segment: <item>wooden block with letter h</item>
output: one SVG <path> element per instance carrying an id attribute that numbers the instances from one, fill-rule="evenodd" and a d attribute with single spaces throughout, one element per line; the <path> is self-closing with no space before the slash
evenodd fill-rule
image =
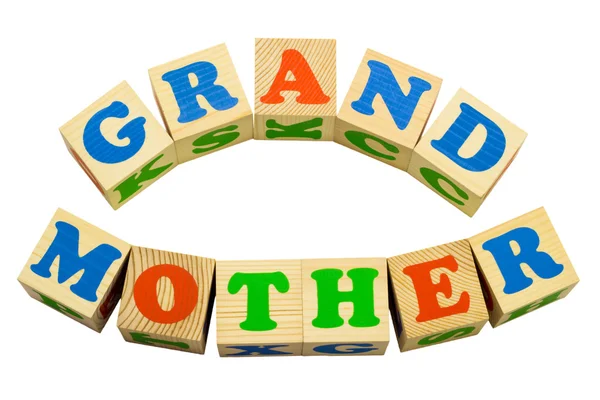
<path id="1" fill-rule="evenodd" d="M 425 127 L 435 103 L 442 83 L 441 79 L 372 50 L 368 49 L 361 63 L 340 110 L 336 122 L 334 141 L 338 143 L 402 170 L 407 170 L 414 149 Z"/>
<path id="2" fill-rule="evenodd" d="M 225 43 L 149 69 L 149 73 L 155 97 L 165 124 L 174 141 L 179 162 L 182 163 L 251 139 L 253 135 L 253 121 L 252 112 Z"/>
<path id="3" fill-rule="evenodd" d="M 332 141 L 337 106 L 336 101 L 336 41 L 327 39 L 255 39 L 255 139 L 324 140 Z"/>
<path id="4" fill-rule="evenodd" d="M 487 301 L 492 326 L 496 327 L 565 297 L 579 281 L 576 273 L 544 208 L 540 208 L 477 235 L 469 239 L 481 277 Z"/>
<path id="5" fill-rule="evenodd" d="M 488 320 L 488 316 L 474 261 L 468 241 L 462 240 L 390 258 L 388 262 L 391 285 L 391 310 L 401 352 L 478 334 Z"/>
<path id="6" fill-rule="evenodd" d="M 460 89 L 416 146 L 408 171 L 415 178 L 436 192 L 453 205 L 469 216 L 473 216 L 517 154 L 525 139 L 527 134 L 496 112 L 467 92 Z"/>
<path id="7" fill-rule="evenodd" d="M 130 245 L 75 216 L 61 209 L 58 209 L 19 276 L 18 279 L 30 296 L 78 322 L 98 332 L 102 330 L 120 298 L 123 285 L 125 264 L 129 256 Z"/>
<path id="8" fill-rule="evenodd" d="M 115 210 L 120 207 L 172 168 L 178 164 L 173 142 L 167 133 L 126 82 L 122 82 L 70 121 L 61 127 L 60 131 L 71 154 Z"/>
<path id="9" fill-rule="evenodd" d="M 214 298 L 214 280 L 215 260 L 206 258 L 138 247 L 132 247 L 119 314 L 118 327 L 126 341 L 194 353 L 204 354 Z"/>

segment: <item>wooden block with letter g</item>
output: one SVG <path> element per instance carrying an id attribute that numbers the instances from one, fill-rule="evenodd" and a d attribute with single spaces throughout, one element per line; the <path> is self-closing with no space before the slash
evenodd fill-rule
<path id="1" fill-rule="evenodd" d="M 446 200 L 469 216 L 473 216 L 517 154 L 527 134 L 489 107 L 464 90 L 460 89 L 416 146 L 408 171 L 415 178 L 436 192 Z"/>
<path id="2" fill-rule="evenodd" d="M 122 82 L 70 121 L 61 127 L 60 131 L 69 151 L 113 208 L 117 209 L 178 164 L 173 142 L 167 133 L 126 82 Z"/>
<path id="3" fill-rule="evenodd" d="M 369 258 L 367 259 L 327 259 L 302 261 L 303 289 L 303 332 L 304 338 L 303 355 L 383 355 L 389 343 L 389 324 L 387 266 L 385 258 Z"/>
<path id="4" fill-rule="evenodd" d="M 481 274 L 492 326 L 496 327 L 565 297 L 579 281 L 576 273 L 544 208 L 540 208 L 477 235 L 469 239 L 478 268 Z"/>
<path id="5" fill-rule="evenodd" d="M 442 83 L 441 79 L 372 50 L 368 49 L 361 63 L 340 110 L 336 122 L 334 141 L 338 143 L 402 170 L 407 170 L 411 156 L 433 109 Z"/>
<path id="6" fill-rule="evenodd" d="M 217 261 L 217 343 L 220 355 L 227 357 L 269 356 L 302 355 L 302 292 L 301 261 L 297 260 L 271 261 Z"/>
<path id="7" fill-rule="evenodd" d="M 468 241 L 462 240 L 390 258 L 388 264 L 392 287 L 392 297 L 391 311 L 401 352 L 478 334 L 488 320 L 488 316 L 474 261 Z"/>
<path id="8" fill-rule="evenodd" d="M 98 332 L 102 330 L 121 296 L 126 262 L 129 256 L 130 245 L 79 218 L 75 217 L 62 209 L 58 209 L 19 276 L 18 279 L 30 296 L 78 322 Z"/>
<path id="9" fill-rule="evenodd" d="M 206 258 L 138 247 L 132 247 L 121 304 L 119 311 L 118 327 L 126 341 L 194 353 L 204 354 L 214 298 L 214 280 L 215 260 Z"/>
<path id="10" fill-rule="evenodd" d="M 332 141 L 337 107 L 336 100 L 336 41 L 328 39 L 255 39 L 255 139 L 321 140 Z"/>
<path id="11" fill-rule="evenodd" d="M 149 74 L 155 97 L 165 124 L 174 141 L 179 162 L 182 163 L 251 139 L 253 135 L 253 123 L 252 112 L 225 43 L 149 69 Z"/>

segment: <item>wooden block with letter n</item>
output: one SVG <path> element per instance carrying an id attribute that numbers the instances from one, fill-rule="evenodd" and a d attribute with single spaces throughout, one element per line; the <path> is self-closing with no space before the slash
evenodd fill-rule
<path id="1" fill-rule="evenodd" d="M 220 355 L 230 357 L 302 355 L 302 292 L 301 261 L 297 260 L 273 261 L 217 261 L 217 343 Z"/>
<path id="2" fill-rule="evenodd" d="M 69 151 L 113 208 L 117 209 L 175 166 L 177 161 L 173 142 L 167 133 L 126 82 L 122 82 L 70 121 L 61 127 L 60 131 Z"/>
<path id="3" fill-rule="evenodd" d="M 118 327 L 126 341 L 195 353 L 204 354 L 214 298 L 214 280 L 215 260 L 206 258 L 138 247 L 132 247 L 119 314 Z"/>
<path id="4" fill-rule="evenodd" d="M 442 83 L 441 79 L 372 50 L 368 49 L 361 63 L 340 110 L 336 122 L 334 141 L 338 143 L 402 170 L 407 170 L 411 156 L 433 109 Z"/>
<path id="5" fill-rule="evenodd" d="M 478 334 L 488 320 L 488 315 L 471 250 L 467 239 L 394 257 L 388 259 L 392 295 L 391 308 L 396 332 L 401 352 Z"/>
<path id="6" fill-rule="evenodd" d="M 544 208 L 540 208 L 477 235 L 469 239 L 482 280 L 492 326 L 496 327 L 565 297 L 579 281 L 578 277 Z"/>
<path id="7" fill-rule="evenodd" d="M 527 134 L 489 107 L 461 88 L 416 146 L 408 171 L 414 177 L 440 195 L 446 200 L 469 216 L 473 216 L 517 154 L 525 139 Z"/>
<path id="8" fill-rule="evenodd" d="M 336 41 L 328 39 L 255 39 L 255 139 L 321 140 L 332 141 L 337 107 L 336 100 Z"/>
<path id="9" fill-rule="evenodd" d="M 387 266 L 385 258 L 371 258 L 367 259 L 327 259 L 302 261 L 303 291 L 303 355 L 383 355 L 389 343 L 389 321 L 387 277 Z"/>
<path id="10" fill-rule="evenodd" d="M 253 135 L 253 121 L 252 112 L 225 43 L 149 69 L 149 74 L 155 97 L 165 124 L 174 141 L 179 162 L 182 163 L 251 139 Z"/>
<path id="11" fill-rule="evenodd" d="M 42 302 L 48 306 L 98 332 L 102 330 L 120 298 L 123 285 L 125 265 L 129 256 L 130 245 L 79 218 L 75 217 L 62 209 L 58 209 L 19 276 L 18 279 L 30 296 Z"/>

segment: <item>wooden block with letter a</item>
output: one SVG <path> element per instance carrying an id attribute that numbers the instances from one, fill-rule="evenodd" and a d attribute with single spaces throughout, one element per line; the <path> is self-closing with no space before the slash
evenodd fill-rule
<path id="1" fill-rule="evenodd" d="M 126 82 L 122 82 L 70 121 L 61 127 L 60 131 L 69 151 L 113 208 L 117 209 L 178 164 L 173 142 L 167 133 Z"/>
<path id="2" fill-rule="evenodd" d="M 478 334 L 488 320 L 488 316 L 474 261 L 468 241 L 462 240 L 394 257 L 388 259 L 392 296 L 391 311 L 401 352 Z"/>
<path id="3" fill-rule="evenodd" d="M 251 139 L 253 135 L 253 123 L 252 112 L 225 43 L 149 69 L 149 74 L 155 97 L 165 124 L 174 141 L 179 162 L 182 163 Z"/>
<path id="4" fill-rule="evenodd" d="M 477 235 L 469 240 L 481 276 L 490 316 L 491 326 L 496 327 L 565 297 L 579 281 L 576 273 L 544 208 L 540 208 Z"/>
<path id="5" fill-rule="evenodd" d="M 255 139 L 321 140 L 332 141 L 337 107 L 336 100 L 336 41 L 327 39 L 255 39 Z"/>
<path id="6" fill-rule="evenodd" d="M 442 83 L 441 79 L 372 50 L 368 49 L 361 63 L 340 110 L 336 122 L 334 141 L 338 143 L 402 170 L 407 170 L 411 156 L 433 109 Z"/>
<path id="7" fill-rule="evenodd" d="M 273 261 L 217 261 L 217 343 L 220 355 L 230 357 L 302 355 L 302 292 L 301 261 L 297 260 Z"/>
<path id="8" fill-rule="evenodd" d="M 460 89 L 416 146 L 408 171 L 415 178 L 436 192 L 446 200 L 469 216 L 473 216 L 517 154 L 527 134 L 496 112 L 467 92 Z"/>
<path id="9" fill-rule="evenodd" d="M 204 354 L 214 298 L 214 280 L 215 260 L 206 258 L 138 247 L 132 247 L 118 319 L 118 327 L 126 341 L 201 354 Z"/>
<path id="10" fill-rule="evenodd" d="M 303 291 L 303 355 L 383 355 L 389 343 L 389 320 L 386 258 L 368 258 L 366 259 L 327 259 L 302 261 Z"/>
<path id="11" fill-rule="evenodd" d="M 102 330 L 120 298 L 123 285 L 125 265 L 129 256 L 130 245 L 79 218 L 75 217 L 62 209 L 58 209 L 19 276 L 18 279 L 30 296 L 78 322 L 98 332 Z"/>

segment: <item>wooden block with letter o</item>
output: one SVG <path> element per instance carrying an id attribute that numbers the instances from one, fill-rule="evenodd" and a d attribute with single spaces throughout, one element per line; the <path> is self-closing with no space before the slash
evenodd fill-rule
<path id="1" fill-rule="evenodd" d="M 408 171 L 413 176 L 469 216 L 473 216 L 517 154 L 527 134 L 496 112 L 467 92 L 460 89 L 416 146 Z"/>
<path id="2" fill-rule="evenodd" d="M 113 208 L 117 209 L 178 164 L 172 139 L 126 82 L 122 82 L 70 121 L 61 127 L 60 131 L 69 151 Z"/>
<path id="3" fill-rule="evenodd" d="M 75 217 L 62 209 L 58 209 L 19 276 L 18 279 L 30 296 L 42 302 L 50 307 L 98 332 L 102 330 L 121 296 L 126 262 L 129 256 L 130 245 L 79 218 Z"/>
<path id="4" fill-rule="evenodd" d="M 255 139 L 322 140 L 332 141 L 337 107 L 336 100 L 336 41 L 327 39 L 255 39 Z"/>
<path id="5" fill-rule="evenodd" d="M 388 264 L 392 287 L 392 317 L 394 321 L 400 349 L 405 351 L 465 337 L 475 335 L 481 330 L 488 320 L 488 316 L 474 261 L 468 241 L 462 240 L 390 258 Z"/>
<path id="6" fill-rule="evenodd" d="M 579 281 L 576 273 L 544 208 L 540 208 L 477 235 L 469 240 L 481 275 L 484 292 L 487 296 L 491 325 L 496 327 L 565 297 Z"/>
<path id="7" fill-rule="evenodd" d="M 304 338 L 303 355 L 383 355 L 389 343 L 389 324 L 387 266 L 385 258 L 370 258 L 368 259 L 327 259 L 302 261 L 303 291 L 303 332 Z"/>
<path id="8" fill-rule="evenodd" d="M 369 49 L 365 55 L 343 103 L 337 118 L 334 140 L 338 143 L 402 170 L 407 170 L 411 156 L 433 109 L 442 83 L 441 79 L 415 68 Z"/>
<path id="9" fill-rule="evenodd" d="M 253 127 L 252 112 L 225 43 L 149 69 L 149 73 L 155 97 L 168 131 L 174 140 L 179 162 L 182 163 L 251 139 L 253 135 Z"/>
<path id="10" fill-rule="evenodd" d="M 138 247 L 132 247 L 121 304 L 119 311 L 118 327 L 126 341 L 195 353 L 204 354 L 214 298 L 214 280 L 215 260 L 206 258 Z"/>

